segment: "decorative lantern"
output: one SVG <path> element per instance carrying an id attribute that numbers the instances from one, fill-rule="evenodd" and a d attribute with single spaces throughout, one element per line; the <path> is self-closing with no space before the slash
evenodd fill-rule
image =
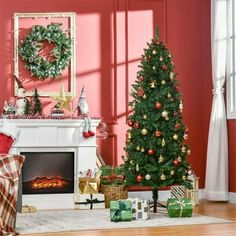
<path id="1" fill-rule="evenodd" d="M 185 193 L 185 197 L 190 199 L 192 202 L 193 206 L 195 206 L 199 205 L 199 176 L 198 178 L 194 172 L 192 174 L 187 177 L 189 178 L 187 179 L 192 180 L 192 189 L 186 189 Z"/>

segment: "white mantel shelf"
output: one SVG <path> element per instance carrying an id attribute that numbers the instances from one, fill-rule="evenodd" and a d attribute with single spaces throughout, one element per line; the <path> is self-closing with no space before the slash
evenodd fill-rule
<path id="1" fill-rule="evenodd" d="M 92 169 L 96 168 L 96 150 L 97 146 L 96 141 L 96 127 L 100 124 L 100 119 L 92 119 L 91 124 L 91 129 L 95 134 L 95 136 L 87 138 L 83 138 L 84 120 L 82 119 L 9 119 L 10 122 L 15 124 L 19 129 L 19 136 L 14 142 L 12 147 L 9 153 L 18 154 L 30 152 L 74 152 L 74 174 L 75 183 L 74 194 L 56 194 L 23 195 L 23 205 L 31 205 L 35 206 L 39 209 L 47 209 L 70 208 L 74 208 L 74 197 L 78 190 L 78 176 L 80 171 L 84 171 L 88 169 Z M 0 130 L 2 125 L 3 120 L 0 118 Z"/>

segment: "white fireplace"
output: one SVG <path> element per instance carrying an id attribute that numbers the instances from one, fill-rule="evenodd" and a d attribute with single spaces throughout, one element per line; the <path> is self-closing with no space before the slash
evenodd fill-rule
<path id="1" fill-rule="evenodd" d="M 30 205 L 35 206 L 39 209 L 51 209 L 74 208 L 74 203 L 75 193 L 77 193 L 78 183 L 77 184 L 79 171 L 84 171 L 88 169 L 94 169 L 96 166 L 96 136 L 85 139 L 82 135 L 84 122 L 83 120 L 71 119 L 13 119 L 9 121 L 15 124 L 20 130 L 19 137 L 14 143 L 11 152 L 15 154 L 28 153 L 60 153 L 64 152 L 73 153 L 74 159 L 74 170 L 70 170 L 74 172 L 74 193 L 40 194 L 22 194 L 22 205 Z M 101 120 L 95 119 L 92 122 L 92 131 L 96 134 L 96 128 Z M 0 119 L 0 127 L 2 123 Z"/>

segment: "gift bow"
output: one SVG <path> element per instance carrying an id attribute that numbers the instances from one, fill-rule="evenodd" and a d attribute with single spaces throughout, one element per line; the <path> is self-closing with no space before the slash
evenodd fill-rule
<path id="1" fill-rule="evenodd" d="M 93 199 L 93 195 L 91 193 L 90 198 L 91 199 L 84 199 L 87 201 L 83 202 L 80 202 L 76 204 L 82 205 L 86 205 L 90 204 L 90 209 L 93 209 L 93 204 L 96 203 L 101 203 L 105 202 L 101 200 L 101 201 L 97 199 L 98 198 Z"/>
<path id="2" fill-rule="evenodd" d="M 188 204 L 189 204 L 193 205 L 190 203 L 186 203 L 184 199 L 179 199 L 174 202 L 170 203 L 169 204 L 168 206 L 179 204 L 180 208 L 181 208 L 179 217 L 182 217 L 184 207 Z"/>

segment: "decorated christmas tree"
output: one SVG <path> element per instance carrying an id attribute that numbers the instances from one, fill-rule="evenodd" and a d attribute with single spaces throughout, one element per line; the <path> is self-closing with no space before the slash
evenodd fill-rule
<path id="1" fill-rule="evenodd" d="M 34 116 L 36 114 L 41 114 L 42 111 L 41 102 L 39 98 L 39 96 L 37 88 L 36 87 L 33 95 L 33 112 Z"/>
<path id="2" fill-rule="evenodd" d="M 183 105 L 180 92 L 178 90 L 178 83 L 176 79 L 176 73 L 174 73 L 174 64 L 172 60 L 172 56 L 166 47 L 163 42 L 158 42 L 158 29 L 156 35 L 151 43 L 147 43 L 148 48 L 144 50 L 141 62 L 140 69 L 137 73 L 137 79 L 132 86 L 131 96 L 133 97 L 133 101 L 128 104 L 132 107 L 132 112 L 129 116 L 128 122 L 127 139 L 125 150 L 127 155 L 123 156 L 125 172 L 125 181 L 127 185 L 135 185 L 148 186 L 152 187 L 154 206 L 155 211 L 158 198 L 158 188 L 175 184 L 180 184 L 191 188 L 191 184 L 187 177 L 191 172 L 191 166 L 187 161 L 187 157 L 190 153 L 189 146 L 185 143 L 188 137 L 188 129 L 183 123 L 182 118 Z"/>

